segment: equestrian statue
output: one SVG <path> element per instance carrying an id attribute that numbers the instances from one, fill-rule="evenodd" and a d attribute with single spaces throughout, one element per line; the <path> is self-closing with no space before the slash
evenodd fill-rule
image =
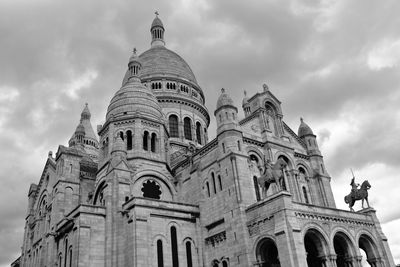
<path id="1" fill-rule="evenodd" d="M 284 169 L 286 167 L 287 163 L 282 158 L 278 158 L 278 160 L 273 165 L 269 159 L 265 160 L 264 161 L 264 170 L 262 174 L 258 179 L 258 183 L 260 187 L 261 189 L 262 187 L 262 195 L 265 196 L 271 184 L 274 183 L 277 185 L 279 192 L 283 189 L 285 189 L 283 168 Z"/>
<path id="2" fill-rule="evenodd" d="M 351 211 L 354 211 L 353 207 L 356 201 L 358 200 L 362 200 L 362 208 L 364 208 L 364 201 L 365 199 L 369 208 L 370 206 L 368 200 L 368 191 L 371 187 L 371 186 L 368 181 L 369 180 L 366 180 L 362 183 L 360 188 L 358 188 L 359 184 L 355 183 L 355 178 L 353 175 L 353 177 L 350 184 L 352 188 L 350 194 L 346 195 L 344 199 L 345 203 L 348 204 Z"/>

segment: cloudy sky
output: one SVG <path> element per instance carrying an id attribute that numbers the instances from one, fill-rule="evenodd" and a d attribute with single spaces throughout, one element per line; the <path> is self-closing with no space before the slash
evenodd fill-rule
<path id="1" fill-rule="evenodd" d="M 209 0 L 137 1 L 73 0 L 63 1 L 41 0 L 0 0 L 0 156 L 0 266 L 6 266 L 20 254 L 29 184 L 38 182 L 49 150 L 56 151 L 59 144 L 66 145 L 77 124 L 85 102 L 89 103 L 94 127 L 104 122 L 106 109 L 112 96 L 120 86 L 133 46 L 141 53 L 150 47 L 150 26 L 154 16 L 154 10 L 158 10 L 166 28 L 165 36 L 167 47 L 177 52 L 189 63 L 205 93 L 207 106 L 212 115 L 221 86 L 227 88 L 239 107 L 245 88 L 250 95 L 262 90 L 262 84 L 267 83 L 274 94 L 281 100 L 285 121 L 297 132 L 300 115 L 316 132 L 331 178 L 338 208 L 347 209 L 342 197 L 350 191 L 351 167 L 360 183 L 367 178 L 372 185 L 370 192 L 370 204 L 376 209 L 396 261 L 400 264 L 400 208 L 399 180 L 400 166 L 400 39 L 400 1 L 285 1 L 271 0 L 255 1 Z M 211 123 L 210 134 L 215 137 L 215 122 Z"/>

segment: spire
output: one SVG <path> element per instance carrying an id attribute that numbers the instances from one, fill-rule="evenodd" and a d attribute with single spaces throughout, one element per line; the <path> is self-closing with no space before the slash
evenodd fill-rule
<path id="1" fill-rule="evenodd" d="M 133 48 L 132 54 L 130 58 L 129 59 L 128 67 L 129 71 L 129 76 L 128 80 L 132 78 L 136 78 L 137 81 L 140 81 L 139 76 L 139 72 L 142 66 L 137 55 L 137 49 L 135 48 Z"/>
<path id="2" fill-rule="evenodd" d="M 162 22 L 158 16 L 159 14 L 156 10 L 155 14 L 156 16 L 153 21 L 151 27 L 150 31 L 152 35 L 152 40 L 151 45 L 152 47 L 157 46 L 165 46 L 164 36 L 164 32 L 165 30 Z"/>
<path id="3" fill-rule="evenodd" d="M 248 105 L 248 100 L 249 98 L 247 96 L 247 92 L 248 91 L 244 90 L 244 96 L 242 102 L 242 106 L 246 105 L 247 103 Z"/>
<path id="4" fill-rule="evenodd" d="M 85 106 L 81 114 L 81 120 L 90 120 L 91 116 L 91 114 L 88 107 L 88 103 L 85 103 Z"/>

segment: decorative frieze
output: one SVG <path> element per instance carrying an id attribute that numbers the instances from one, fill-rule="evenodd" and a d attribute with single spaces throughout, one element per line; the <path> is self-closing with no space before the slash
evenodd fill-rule
<path id="1" fill-rule="evenodd" d="M 213 247 L 218 244 L 226 240 L 226 233 L 227 232 L 223 231 L 216 234 L 206 238 L 205 241 L 206 245 L 209 246 L 211 245 Z"/>
<path id="2" fill-rule="evenodd" d="M 370 222 L 352 219 L 348 218 L 332 216 L 330 215 L 324 215 L 312 213 L 300 212 L 295 212 L 295 216 L 302 219 L 312 220 L 323 221 L 338 223 L 350 224 L 355 225 L 360 225 L 370 227 L 374 227 L 375 225 L 374 223 Z"/>

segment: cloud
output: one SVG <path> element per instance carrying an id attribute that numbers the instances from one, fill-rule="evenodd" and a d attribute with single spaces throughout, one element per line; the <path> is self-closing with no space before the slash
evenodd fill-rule
<path id="1" fill-rule="evenodd" d="M 396 40 L 385 40 L 372 49 L 368 54 L 367 62 L 369 67 L 373 70 L 379 70 L 383 68 L 389 68 L 398 66 L 400 62 L 400 39 Z"/>

